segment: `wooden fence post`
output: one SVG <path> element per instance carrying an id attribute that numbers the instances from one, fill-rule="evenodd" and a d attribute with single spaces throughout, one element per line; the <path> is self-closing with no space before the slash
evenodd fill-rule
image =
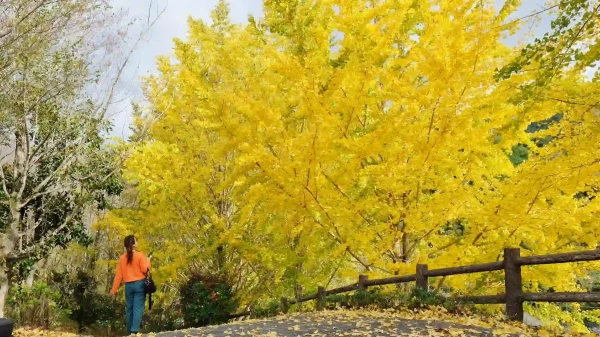
<path id="1" fill-rule="evenodd" d="M 303 311 L 304 305 L 304 303 L 303 302 L 299 302 L 297 301 L 303 297 L 303 288 L 301 285 L 297 285 L 296 288 L 296 294 L 297 306 L 300 311 Z"/>
<path id="2" fill-rule="evenodd" d="M 424 264 L 417 264 L 416 269 L 416 286 L 426 291 L 430 290 L 429 289 L 428 284 L 428 278 L 427 274 L 428 270 L 428 265 Z"/>
<path id="3" fill-rule="evenodd" d="M 281 297 L 281 310 L 285 315 L 289 310 L 289 301 L 287 297 Z"/>
<path id="4" fill-rule="evenodd" d="M 520 255 L 520 248 L 505 248 L 504 253 L 505 288 L 506 304 L 506 312 L 509 319 L 515 321 L 523 321 L 524 314 L 523 307 L 522 279 L 521 276 L 521 267 L 518 262 Z"/>
<path id="5" fill-rule="evenodd" d="M 251 304 L 249 307 L 249 314 L 250 318 L 254 318 L 256 317 L 255 312 L 255 304 Z"/>
<path id="6" fill-rule="evenodd" d="M 318 287 L 317 296 L 317 310 L 323 310 L 325 305 L 325 288 L 320 286 Z"/>
<path id="7" fill-rule="evenodd" d="M 368 286 L 367 287 L 368 276 L 366 275 L 359 275 L 358 287 L 359 288 L 357 289 L 366 290 Z"/>

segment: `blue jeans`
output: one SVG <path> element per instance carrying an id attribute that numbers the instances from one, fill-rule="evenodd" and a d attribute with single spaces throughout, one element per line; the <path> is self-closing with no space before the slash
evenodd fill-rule
<path id="1" fill-rule="evenodd" d="M 144 280 L 126 283 L 125 287 L 126 307 L 126 319 L 127 333 L 132 334 L 140 332 L 140 327 L 145 304 L 145 287 Z"/>

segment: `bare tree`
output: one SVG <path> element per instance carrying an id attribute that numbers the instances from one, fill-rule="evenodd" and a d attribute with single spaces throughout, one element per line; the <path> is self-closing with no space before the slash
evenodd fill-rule
<path id="1" fill-rule="evenodd" d="M 115 99 L 115 91 L 133 50 L 142 39 L 142 35 L 132 38 L 127 30 L 133 22 L 121 21 L 124 16 L 115 13 L 105 0 L 8 0 L 0 3 L 0 317 L 4 316 L 4 304 L 11 284 L 26 275 L 30 269 L 54 247 L 63 246 L 70 241 L 87 239 L 82 217 L 89 205 L 102 206 L 105 196 L 120 192 L 119 167 L 123 159 L 105 147 L 103 137 L 111 125 L 106 115 Z M 147 31 L 155 20 L 148 19 Z"/>

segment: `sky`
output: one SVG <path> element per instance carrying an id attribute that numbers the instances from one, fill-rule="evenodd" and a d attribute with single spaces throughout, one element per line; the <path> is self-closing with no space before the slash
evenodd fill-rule
<path id="1" fill-rule="evenodd" d="M 129 127 L 132 119 L 131 110 L 131 103 L 141 99 L 140 84 L 140 78 L 156 72 L 156 57 L 170 54 L 172 50 L 174 37 L 184 39 L 187 35 L 187 18 L 201 19 L 205 21 L 210 21 L 210 13 L 215 7 L 218 0 L 112 0 L 113 6 L 127 11 L 130 17 L 148 17 L 148 9 L 151 1 L 157 5 L 152 7 L 151 18 L 158 17 L 151 30 L 135 51 L 129 64 L 125 71 L 124 78 L 127 88 L 122 88 L 127 95 L 115 105 L 112 112 L 114 127 L 111 135 L 125 139 L 131 134 Z M 246 23 L 249 15 L 261 17 L 263 0 L 229 0 L 231 21 L 235 23 Z M 158 8 L 160 15 L 156 15 Z"/>
<path id="2" fill-rule="evenodd" d="M 130 17 L 148 17 L 148 12 L 150 1 L 157 2 L 157 6 L 152 7 L 151 17 L 157 17 L 157 9 L 163 10 L 146 37 L 135 51 L 129 64 L 125 71 L 124 78 L 127 88 L 121 88 L 126 94 L 112 109 L 112 115 L 114 126 L 111 135 L 125 139 L 131 134 L 129 127 L 131 120 L 131 103 L 142 98 L 140 90 L 140 77 L 154 73 L 156 69 L 156 57 L 171 54 L 174 38 L 185 38 L 187 34 L 187 19 L 190 15 L 195 19 L 210 20 L 210 13 L 219 0 L 112 0 L 114 7 L 126 10 Z M 229 0 L 231 21 L 235 23 L 245 23 L 249 15 L 260 17 L 262 13 L 262 0 Z M 523 0 L 523 4 L 510 18 L 521 17 L 543 9 L 545 0 Z M 523 34 L 533 28 L 536 33 L 548 31 L 550 24 L 550 18 L 543 16 L 541 21 L 537 27 L 525 27 Z M 506 41 L 510 44 L 516 44 L 520 37 L 512 37 Z M 499 3 L 504 1 L 498 0 Z"/>

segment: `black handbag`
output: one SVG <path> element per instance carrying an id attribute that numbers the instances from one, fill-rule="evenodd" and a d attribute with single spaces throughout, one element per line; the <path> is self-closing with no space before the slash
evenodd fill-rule
<path id="1" fill-rule="evenodd" d="M 149 269 L 145 275 L 144 283 L 145 287 L 145 292 L 148 296 L 149 298 L 149 302 L 148 309 L 151 310 L 152 308 L 153 303 L 152 298 L 152 294 L 156 292 L 157 288 L 154 282 L 150 273 Z"/>

